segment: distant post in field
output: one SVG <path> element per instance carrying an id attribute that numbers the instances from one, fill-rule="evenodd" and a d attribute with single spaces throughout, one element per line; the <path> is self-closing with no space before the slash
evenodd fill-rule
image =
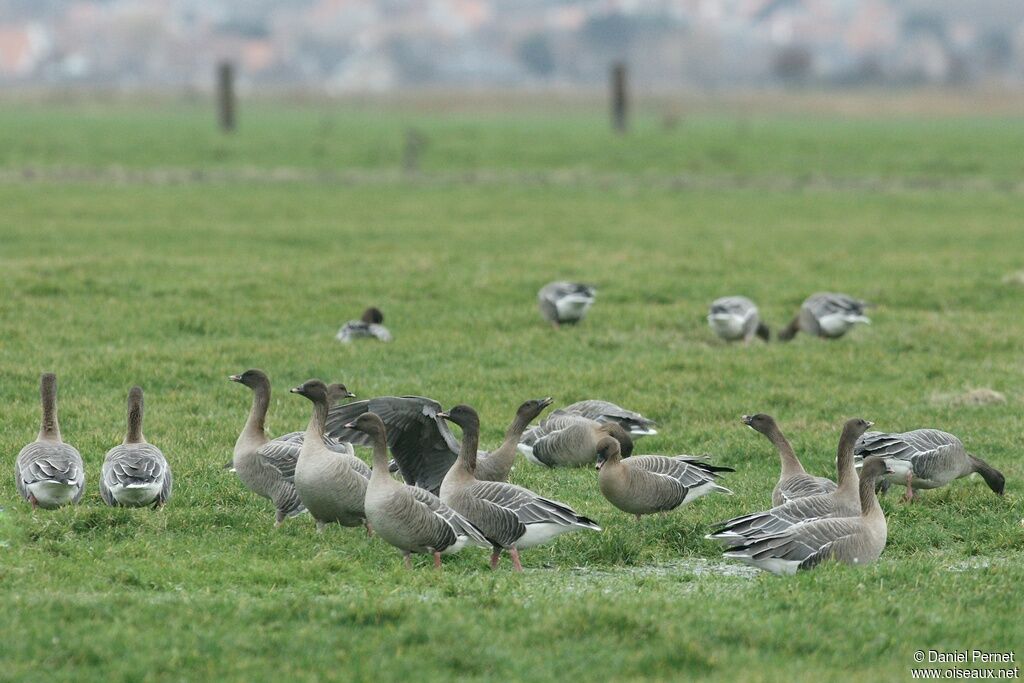
<path id="1" fill-rule="evenodd" d="M 232 63 L 224 61 L 219 64 L 217 70 L 217 84 L 218 118 L 221 129 L 225 132 L 232 132 L 236 126 L 236 108 L 234 88 L 234 72 Z"/>
<path id="2" fill-rule="evenodd" d="M 612 65 L 611 72 L 611 104 L 612 126 L 614 131 L 621 134 L 627 132 L 627 116 L 628 112 L 627 91 L 627 69 L 625 63 L 617 62 Z"/>

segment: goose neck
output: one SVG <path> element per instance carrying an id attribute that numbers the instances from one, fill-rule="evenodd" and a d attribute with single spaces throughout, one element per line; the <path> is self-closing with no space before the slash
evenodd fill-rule
<path id="1" fill-rule="evenodd" d="M 61 440 L 57 414 L 57 387 L 56 376 L 47 373 L 41 380 L 40 392 L 42 409 L 42 416 L 39 439 Z"/>

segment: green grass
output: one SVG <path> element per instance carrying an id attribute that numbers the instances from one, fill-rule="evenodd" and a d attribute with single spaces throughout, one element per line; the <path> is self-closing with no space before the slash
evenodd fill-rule
<path id="1" fill-rule="evenodd" d="M 611 139 L 598 118 L 500 116 L 416 121 L 430 136 L 423 172 L 471 170 L 610 170 L 622 176 L 564 186 L 512 182 L 440 184 L 380 176 L 361 183 L 236 181 L 217 183 L 6 181 L 0 185 L 0 401 L 4 405 L 0 449 L 9 465 L 38 429 L 37 375 L 51 369 L 60 376 L 61 431 L 84 455 L 91 480 L 81 507 L 33 514 L 17 496 L 10 476 L 0 479 L 0 678 L 60 680 L 313 680 L 640 680 L 908 680 L 914 650 L 1014 650 L 1024 642 L 1018 605 L 1024 555 L 1019 447 L 1024 378 L 1020 289 L 1001 280 L 1022 267 L 1021 195 L 974 188 L 885 192 L 650 189 L 628 178 L 651 171 L 770 176 L 821 172 L 846 177 L 1020 179 L 1022 122 L 979 119 L 922 122 L 761 120 L 737 137 L 735 121 L 692 120 L 667 133 L 650 122 L 626 142 Z M 309 405 L 283 390 L 313 376 L 343 381 L 360 396 L 413 393 L 479 408 L 485 447 L 495 445 L 522 399 L 553 394 L 559 405 L 590 396 L 615 400 L 659 420 L 661 434 L 639 442 L 640 453 L 707 453 L 738 470 L 726 480 L 737 495 L 706 498 L 665 518 L 634 520 L 603 501 L 593 471 L 540 471 L 520 462 L 512 480 L 574 505 L 605 526 L 602 534 L 580 533 L 523 553 L 526 573 L 489 572 L 484 552 L 462 552 L 435 573 L 423 557 L 409 573 L 392 547 L 344 528 L 317 535 L 307 516 L 273 530 L 271 508 L 222 469 L 249 407 L 249 393 L 225 377 L 255 365 L 276 383 L 268 427 L 276 434 L 305 425 Z M 738 423 L 741 413 L 776 414 L 810 471 L 829 474 L 842 421 L 860 415 L 893 432 L 928 425 L 950 430 L 1008 477 L 1007 497 L 997 499 L 976 477 L 924 495 L 911 507 L 887 496 L 890 542 L 879 564 L 863 568 L 829 566 L 792 578 L 719 574 L 717 545 L 702 539 L 710 522 L 766 506 L 779 465 L 768 442 Z M 313 153 L 321 112 L 263 106 L 230 141 L 213 135 L 198 108 L 161 113 L 29 108 L 0 110 L 0 167 L 317 167 L 391 170 L 398 164 L 407 114 L 338 113 L 322 158 Z M 846 291 L 877 302 L 872 324 L 834 343 L 800 337 L 789 345 L 730 347 L 713 340 L 702 317 L 716 295 L 747 293 L 776 328 L 785 323 L 808 293 L 825 288 Z M 147 390 L 146 436 L 166 452 L 177 475 L 175 497 L 162 512 L 106 509 L 95 486 L 104 452 L 123 438 L 125 392 L 134 382 Z M 554 332 L 536 314 L 535 291 L 556 276 L 596 282 L 600 300 L 582 326 Z M 372 302 L 385 310 L 395 343 L 341 346 L 332 339 L 337 327 Z M 963 408 L 946 398 L 980 386 L 1003 392 L 1005 404 Z"/>

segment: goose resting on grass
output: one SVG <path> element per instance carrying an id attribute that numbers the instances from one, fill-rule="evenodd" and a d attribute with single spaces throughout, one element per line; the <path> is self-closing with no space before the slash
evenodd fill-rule
<path id="1" fill-rule="evenodd" d="M 834 492 L 837 487 L 836 483 L 826 478 L 808 474 L 795 454 L 790 444 L 773 418 L 767 414 L 742 415 L 742 422 L 752 429 L 762 434 L 777 448 L 781 461 L 781 472 L 780 477 L 772 493 L 772 506 L 778 506 L 790 501 L 809 496 Z"/>
<path id="2" fill-rule="evenodd" d="M 800 331 L 816 336 L 828 339 L 836 339 L 842 336 L 858 323 L 870 324 L 870 319 L 863 313 L 868 303 L 845 294 L 837 293 L 816 293 L 804 301 L 798 314 L 787 327 L 779 332 L 778 337 L 779 341 L 789 341 Z"/>
<path id="3" fill-rule="evenodd" d="M 139 507 L 151 505 L 155 508 L 162 508 L 171 497 L 173 482 L 172 473 L 165 457 L 159 448 L 147 442 L 142 432 L 143 414 L 143 390 L 136 385 L 129 392 L 128 401 L 127 434 L 122 444 L 107 451 L 101 472 L 100 487 L 101 497 L 108 506 Z"/>
<path id="4" fill-rule="evenodd" d="M 475 476 L 479 431 L 479 419 L 475 411 L 468 406 L 458 404 L 447 413 L 441 412 L 438 417 L 452 421 L 463 429 L 463 435 L 458 458 L 444 479 L 440 491 L 441 501 L 462 515 L 481 531 L 492 546 L 491 567 L 497 569 L 501 549 L 508 549 L 515 571 L 522 571 L 519 551 L 551 540 L 562 534 L 585 529 L 600 531 L 600 526 L 561 503 L 542 497 L 523 487 L 501 482 L 480 481 Z"/>
<path id="5" fill-rule="evenodd" d="M 539 290 L 538 295 L 539 308 L 543 317 L 556 328 L 563 324 L 575 324 L 584 318 L 585 314 L 596 298 L 596 288 L 590 285 L 564 281 L 558 281 L 547 284 Z"/>
<path id="6" fill-rule="evenodd" d="M 477 528 L 431 493 L 423 489 L 398 482 L 389 475 L 385 425 L 377 415 L 369 412 L 361 415 L 347 427 L 365 434 L 373 440 L 373 472 L 366 490 L 365 503 L 366 518 L 376 535 L 403 552 L 405 564 L 411 569 L 410 553 L 433 554 L 435 568 L 441 566 L 441 555 L 457 552 L 468 544 L 486 548 L 491 545 Z"/>
<path id="7" fill-rule="evenodd" d="M 517 447 L 532 463 L 549 467 L 590 466 L 596 461 L 598 444 L 606 435 L 619 441 L 623 457 L 629 457 L 633 450 L 632 438 L 618 422 L 601 422 L 577 415 L 556 412 L 535 427 L 524 434 Z"/>
<path id="8" fill-rule="evenodd" d="M 854 566 L 875 562 L 885 548 L 887 537 L 887 527 L 885 517 L 875 494 L 875 486 L 878 479 L 890 471 L 883 458 L 873 457 L 866 460 L 861 471 L 859 485 L 860 512 L 857 516 L 816 519 L 795 525 L 780 533 L 752 537 L 743 544 L 724 552 L 725 556 L 776 574 L 794 574 L 799 570 L 810 569 L 829 559 Z"/>
<path id="9" fill-rule="evenodd" d="M 336 339 L 343 343 L 350 343 L 356 339 L 369 338 L 378 340 L 382 342 L 390 342 L 393 338 L 388 329 L 382 325 L 384 318 L 382 312 L 377 307 L 370 307 L 365 310 L 359 320 L 350 320 L 341 327 L 336 335 Z"/>
<path id="10" fill-rule="evenodd" d="M 742 296 L 729 296 L 717 299 L 711 304 L 707 318 L 709 325 L 718 337 L 727 341 L 742 341 L 747 344 L 756 336 L 768 342 L 770 338 L 770 332 L 768 327 L 761 321 L 758 308 L 750 299 Z"/>
<path id="11" fill-rule="evenodd" d="M 366 519 L 364 501 L 368 483 L 368 479 L 353 467 L 349 461 L 328 448 L 324 435 L 329 404 L 328 387 L 319 379 L 311 379 L 289 391 L 307 398 L 312 402 L 312 415 L 305 434 L 294 472 L 294 488 L 302 504 L 315 519 L 318 532 L 322 532 L 327 523 L 336 523 L 348 527 L 365 525 L 369 535 L 372 530 Z"/>
<path id="12" fill-rule="evenodd" d="M 883 457 L 892 471 L 883 478 L 883 489 L 892 483 L 906 486 L 905 500 L 912 500 L 916 489 L 932 489 L 942 487 L 956 479 L 978 473 L 993 492 L 1002 497 L 1005 487 L 1005 477 L 996 469 L 966 451 L 960 439 L 949 433 L 934 429 L 920 429 L 904 433 L 891 433 L 870 432 L 863 435 L 856 445 L 855 454 L 862 457 L 875 456 Z"/>
<path id="13" fill-rule="evenodd" d="M 15 467 L 15 481 L 17 490 L 34 508 L 53 509 L 69 504 L 77 504 L 83 495 L 85 483 L 85 469 L 80 453 L 72 446 L 62 441 L 57 414 L 57 380 L 54 374 L 46 373 L 41 376 L 40 391 L 42 410 L 41 427 L 36 440 L 22 448 L 17 457 Z"/>
<path id="14" fill-rule="evenodd" d="M 437 495 L 444 477 L 458 456 L 459 444 L 446 423 L 439 415 L 442 411 L 441 404 L 429 398 L 410 396 L 398 397 L 386 396 L 352 403 L 332 409 L 327 418 L 328 433 L 335 438 L 360 445 L 368 445 L 372 443 L 367 435 L 348 428 L 362 413 L 371 412 L 379 416 L 385 425 L 390 448 L 405 483 L 425 489 Z M 477 478 L 483 480 L 506 481 L 515 459 L 517 445 L 524 430 L 551 402 L 550 398 L 528 400 L 520 405 L 501 445 L 492 452 L 478 452 Z"/>
<path id="15" fill-rule="evenodd" d="M 861 510 L 858 479 L 854 463 L 853 449 L 856 441 L 873 423 L 860 419 L 852 419 L 846 422 L 838 445 L 836 462 L 839 485 L 830 492 L 796 498 L 765 511 L 744 515 L 719 523 L 714 531 L 705 537 L 722 541 L 728 545 L 741 545 L 751 538 L 769 534 L 780 533 L 793 526 L 814 519 L 856 516 Z"/>
<path id="16" fill-rule="evenodd" d="M 600 422 L 616 422 L 634 438 L 657 434 L 656 422 L 643 416 L 639 413 L 625 409 L 611 402 L 594 399 L 589 399 L 577 402 L 554 411 L 552 415 L 568 414 L 582 416 Z"/>
<path id="17" fill-rule="evenodd" d="M 731 490 L 717 484 L 715 480 L 721 472 L 733 472 L 732 468 L 712 465 L 701 458 L 684 455 L 671 457 L 656 455 L 641 455 L 622 460 L 619 442 L 612 437 L 603 437 L 597 447 L 597 468 L 599 472 L 599 485 L 602 495 L 616 507 L 625 512 L 635 515 L 638 522 L 643 514 L 666 513 L 714 491 L 732 495 Z"/>

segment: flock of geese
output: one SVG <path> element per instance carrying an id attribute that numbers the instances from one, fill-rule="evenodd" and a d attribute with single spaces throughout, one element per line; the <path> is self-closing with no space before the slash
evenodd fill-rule
<path id="1" fill-rule="evenodd" d="M 228 378 L 252 390 L 252 407 L 234 447 L 231 467 L 245 486 L 274 503 L 276 525 L 307 511 L 321 532 L 327 524 L 361 527 L 399 549 L 409 567 L 411 554 L 430 554 L 438 567 L 442 556 L 472 546 L 490 549 L 492 570 L 506 550 L 516 571 L 522 569 L 519 552 L 577 530 L 601 532 L 599 524 L 567 505 L 507 481 L 519 454 L 536 465 L 547 467 L 596 466 L 600 492 L 611 505 L 631 515 L 665 514 L 713 492 L 730 493 L 718 480 L 732 469 L 689 455 L 633 455 L 635 439 L 657 433 L 653 420 L 605 401 L 585 400 L 556 410 L 534 427 L 529 426 L 552 402 L 551 398 L 530 399 L 519 406 L 500 445 L 490 451 L 480 450 L 480 420 L 473 407 L 458 404 L 445 412 L 439 402 L 418 396 L 386 396 L 346 403 L 356 396 L 342 384 L 312 379 L 290 390 L 311 402 L 311 417 L 306 429 L 270 439 L 264 428 L 272 389 L 265 372 L 254 368 Z M 707 536 L 725 545 L 724 555 L 774 573 L 789 574 L 829 560 L 857 565 L 876 561 L 885 547 L 888 527 L 876 494 L 892 483 L 905 485 L 910 500 L 915 490 L 939 487 L 975 472 L 1000 496 L 1006 483 L 1001 473 L 968 452 L 957 437 L 931 428 L 896 434 L 868 432 L 873 423 L 857 418 L 846 422 L 837 448 L 837 481 L 808 474 L 772 416 L 743 416 L 743 423 L 764 435 L 778 450 L 782 470 L 771 496 L 772 507 L 718 523 Z M 57 417 L 57 379 L 48 373 L 41 376 L 42 421 L 38 437 L 18 454 L 15 471 L 17 491 L 35 508 L 52 509 L 81 501 L 87 476 L 80 452 L 62 440 Z M 142 434 L 143 392 L 138 386 L 128 392 L 126 439 L 108 451 L 101 470 L 100 493 L 107 506 L 160 508 L 171 498 L 173 479 L 167 460 Z M 372 467 L 356 456 L 354 446 L 372 447 Z M 447 423 L 459 426 L 462 438 L 457 440 Z"/>

